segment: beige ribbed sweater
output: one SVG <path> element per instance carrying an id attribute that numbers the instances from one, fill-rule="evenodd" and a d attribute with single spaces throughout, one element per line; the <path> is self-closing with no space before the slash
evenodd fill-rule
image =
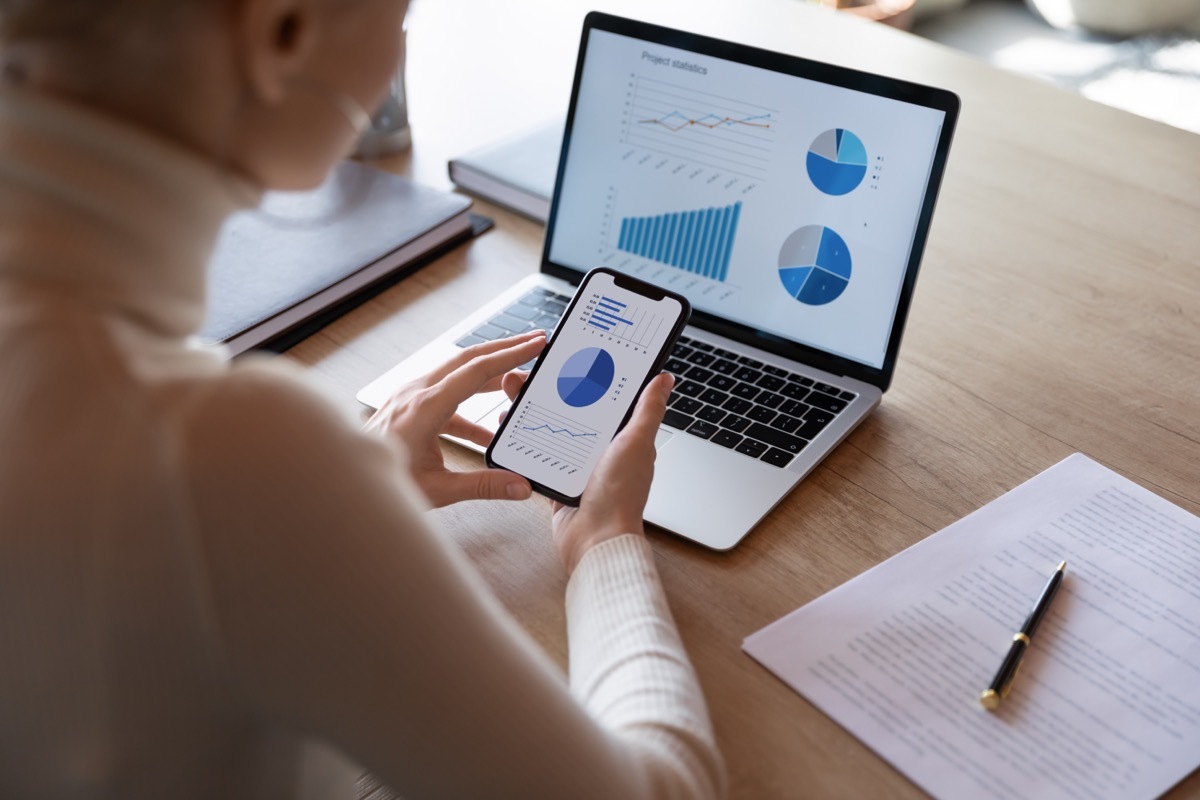
<path id="1" fill-rule="evenodd" d="M 0 797 L 229 798 L 346 797 L 364 767 L 409 798 L 571 798 L 714 797 L 725 781 L 704 702 L 667 607 L 648 545 L 632 534 L 594 548 L 568 583 L 569 685 L 497 603 L 461 555 L 433 526 L 395 448 L 363 435 L 281 363 L 229 364 L 220 354 L 188 346 L 204 315 L 204 267 L 222 220 L 253 197 L 215 167 L 143 132 L 61 102 L 11 93 L 0 96 Z"/>

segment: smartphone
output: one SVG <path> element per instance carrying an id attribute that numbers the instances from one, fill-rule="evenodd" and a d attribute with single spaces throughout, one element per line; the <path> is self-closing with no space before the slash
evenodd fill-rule
<path id="1" fill-rule="evenodd" d="M 485 454 L 488 465 L 510 470 L 528 479 L 535 490 L 564 504 L 578 505 L 590 474 L 617 433 L 630 418 L 636 399 L 649 381 L 660 372 L 667 355 L 690 318 L 691 306 L 683 296 L 603 267 L 588 272 Z"/>

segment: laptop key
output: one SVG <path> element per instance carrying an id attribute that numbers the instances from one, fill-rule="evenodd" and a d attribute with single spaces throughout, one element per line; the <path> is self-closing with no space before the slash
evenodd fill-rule
<path id="1" fill-rule="evenodd" d="M 712 354 L 701 351 L 697 351 L 688 356 L 686 360 L 691 363 L 703 366 L 707 366 L 713 362 L 716 358 Z"/>
<path id="2" fill-rule="evenodd" d="M 753 408 L 753 404 L 746 400 L 736 397 L 730 397 L 722 406 L 724 409 L 734 414 L 744 414 Z"/>
<path id="3" fill-rule="evenodd" d="M 771 409 L 764 406 L 753 406 L 746 415 L 757 422 L 765 423 L 770 422 L 776 416 L 776 412 Z"/>
<path id="4" fill-rule="evenodd" d="M 694 351 L 689 347 L 681 343 L 677 342 L 674 346 L 671 352 L 671 356 L 681 359 L 684 359 Z"/>
<path id="5" fill-rule="evenodd" d="M 714 424 L 698 420 L 686 429 L 688 433 L 695 435 L 701 438 L 708 439 L 719 430 Z"/>
<path id="6" fill-rule="evenodd" d="M 506 309 L 505 313 L 518 318 L 527 322 L 531 322 L 540 316 L 542 312 L 535 308 L 518 303 Z"/>
<path id="7" fill-rule="evenodd" d="M 717 358 L 710 366 L 713 371 L 721 375 L 731 375 L 736 372 L 739 368 L 735 362 L 722 358 Z"/>
<path id="8" fill-rule="evenodd" d="M 693 381 L 685 381 L 675 385 L 675 391 L 688 397 L 698 397 L 705 389 L 704 385 Z"/>
<path id="9" fill-rule="evenodd" d="M 713 345 L 697 340 L 692 340 L 691 345 L 696 349 L 711 352 L 715 349 Z"/>
<path id="10" fill-rule="evenodd" d="M 561 317 L 566 308 L 566 303 L 560 301 L 556 299 L 552 298 L 542 303 L 540 307 L 544 312 L 556 315 Z"/>
<path id="11" fill-rule="evenodd" d="M 764 366 L 762 362 L 747 356 L 740 356 L 738 359 L 738 363 L 758 370 Z"/>
<path id="12" fill-rule="evenodd" d="M 704 383 L 706 383 L 712 378 L 714 373 L 700 366 L 694 366 L 683 373 L 685 377 Z"/>
<path id="13" fill-rule="evenodd" d="M 795 431 L 800 427 L 802 423 L 800 419 L 785 414 L 781 414 L 770 422 L 770 426 L 785 431 L 783 432 L 791 433 Z"/>
<path id="14" fill-rule="evenodd" d="M 703 409 L 696 413 L 697 418 L 709 423 L 718 424 L 726 416 L 726 412 L 716 407 L 707 404 Z"/>
<path id="15" fill-rule="evenodd" d="M 810 405 L 836 414 L 843 410 L 847 405 L 846 401 L 830 396 L 818 391 L 814 391 L 806 398 L 806 402 Z"/>
<path id="16" fill-rule="evenodd" d="M 507 335 L 506 331 L 493 325 L 485 323 L 473 332 L 474 335 L 488 341 L 492 341 L 498 339 L 503 338 Z"/>
<path id="17" fill-rule="evenodd" d="M 734 377 L 741 381 L 752 383 L 756 382 L 763 374 L 759 371 L 747 366 L 741 368 L 734 373 Z"/>
<path id="18" fill-rule="evenodd" d="M 844 390 L 839 393 L 839 398 L 848 401 L 853 401 L 857 396 L 856 394 L 847 390 Z"/>
<path id="19" fill-rule="evenodd" d="M 547 314 L 543 314 L 534 321 L 534 327 L 548 331 L 552 330 L 556 327 L 560 320 L 560 318 L 556 316 Z"/>
<path id="20" fill-rule="evenodd" d="M 731 359 L 735 360 L 738 358 L 738 354 L 734 352 L 720 348 L 717 348 L 713 351 L 716 355 L 724 359 Z"/>
<path id="21" fill-rule="evenodd" d="M 779 449 L 773 448 L 760 457 L 760 460 L 778 467 L 785 467 L 794 459 L 794 454 Z"/>
<path id="22" fill-rule="evenodd" d="M 745 439 L 735 447 L 735 451 L 749 456 L 756 459 L 768 450 L 768 446 L 760 442 L 749 439 Z"/>
<path id="23" fill-rule="evenodd" d="M 754 423 L 744 432 L 747 436 L 791 453 L 798 453 L 807 445 L 808 441 L 804 439 L 760 423 Z"/>
<path id="24" fill-rule="evenodd" d="M 775 394 L 768 391 L 764 391 L 755 399 L 757 403 L 773 409 L 777 408 L 783 403 L 785 398 L 781 395 Z"/>
<path id="25" fill-rule="evenodd" d="M 723 392 L 730 392 L 739 382 L 730 376 L 717 374 L 707 383 L 710 387 Z"/>
<path id="26" fill-rule="evenodd" d="M 731 390 L 732 394 L 742 399 L 751 400 L 758 396 L 763 390 L 747 383 L 740 383 Z"/>
<path id="27" fill-rule="evenodd" d="M 725 416 L 720 423 L 721 427 L 726 428 L 735 432 L 742 432 L 751 424 L 749 419 L 730 413 Z"/>
<path id="28" fill-rule="evenodd" d="M 710 388 L 699 395 L 699 399 L 708 404 L 720 406 L 729 398 L 729 394 Z"/>
<path id="29" fill-rule="evenodd" d="M 795 400 L 802 400 L 810 391 L 798 383 L 788 381 L 779 391 L 784 395 Z"/>
<path id="30" fill-rule="evenodd" d="M 811 408 L 803 415 L 806 421 L 817 423 L 823 426 L 832 420 L 837 415 L 818 408 Z"/>
<path id="31" fill-rule="evenodd" d="M 528 306 L 538 306 L 549 294 L 548 290 L 538 288 L 527 292 L 517 302 Z"/>
<path id="32" fill-rule="evenodd" d="M 674 409 L 687 414 L 694 414 L 705 406 L 700 401 L 692 398 L 682 397 L 673 405 Z"/>
<path id="33" fill-rule="evenodd" d="M 664 368 L 665 370 L 678 375 L 685 373 L 689 368 L 689 364 L 681 359 L 675 358 L 668 358 L 665 363 Z"/>
<path id="34" fill-rule="evenodd" d="M 836 387 L 829 384 L 819 382 L 814 384 L 814 388 L 819 391 L 835 396 L 841 391 Z"/>
<path id="35" fill-rule="evenodd" d="M 503 312 L 489 320 L 489 324 L 503 329 L 511 335 L 524 332 L 532 328 L 528 321 L 515 318 Z"/>
<path id="36" fill-rule="evenodd" d="M 828 421 L 805 419 L 800 426 L 791 433 L 810 441 L 822 432 L 827 425 Z"/>
<path id="37" fill-rule="evenodd" d="M 711 441 L 724 447 L 733 448 L 742 441 L 744 437 L 732 431 L 726 430 L 719 430 L 711 437 Z"/>
<path id="38" fill-rule="evenodd" d="M 796 417 L 802 417 L 809 407 L 806 404 L 793 400 L 786 401 L 777 409 L 780 413 Z"/>
<path id="39" fill-rule="evenodd" d="M 773 392 L 780 390 L 786 383 L 782 378 L 771 375 L 764 375 L 754 382 L 756 385 Z"/>
<path id="40" fill-rule="evenodd" d="M 460 338 L 456 343 L 457 346 L 463 348 L 469 347 L 473 345 L 485 342 L 486 340 L 472 333 Z"/>
<path id="41" fill-rule="evenodd" d="M 763 371 L 773 376 L 785 378 L 790 374 L 787 370 L 781 368 L 773 365 L 764 365 Z"/>
<path id="42" fill-rule="evenodd" d="M 675 409 L 668 408 L 664 415 L 663 422 L 669 426 L 682 430 L 687 428 L 693 422 L 693 418 L 686 414 Z"/>

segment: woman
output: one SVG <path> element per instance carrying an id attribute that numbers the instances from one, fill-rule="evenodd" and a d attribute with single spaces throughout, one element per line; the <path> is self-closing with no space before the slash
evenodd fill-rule
<path id="1" fill-rule="evenodd" d="M 545 345 L 538 334 L 473 348 L 397 396 L 360 433 L 278 363 L 229 363 L 188 343 L 204 317 L 204 268 L 221 221 L 268 190 L 315 186 L 353 142 L 345 107 L 373 107 L 382 97 L 396 61 L 404 2 L 386 0 L 0 0 L 0 500 L 0 797 L 346 797 L 364 767 L 407 797 L 638 798 L 720 795 L 725 778 L 699 688 L 668 612 L 640 520 L 652 471 L 654 434 L 671 382 L 656 378 L 588 486 L 582 507 L 554 511 L 554 542 L 569 574 L 570 689 L 423 514 L 426 507 L 468 499 L 529 497 L 526 481 L 498 470 L 459 474 L 445 470 L 436 437 L 442 430 L 484 441 L 487 433 L 453 416 L 457 403 L 479 389 L 520 386 L 515 370 Z"/>

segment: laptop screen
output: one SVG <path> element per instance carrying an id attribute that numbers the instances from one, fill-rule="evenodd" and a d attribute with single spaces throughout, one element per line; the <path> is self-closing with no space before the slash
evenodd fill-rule
<path id="1" fill-rule="evenodd" d="M 957 99 L 947 92 L 594 13 L 585 28 L 544 258 L 548 265 L 582 272 L 602 264 L 684 293 L 697 310 L 699 324 L 787 355 L 885 385 L 889 379 L 957 109 Z"/>

